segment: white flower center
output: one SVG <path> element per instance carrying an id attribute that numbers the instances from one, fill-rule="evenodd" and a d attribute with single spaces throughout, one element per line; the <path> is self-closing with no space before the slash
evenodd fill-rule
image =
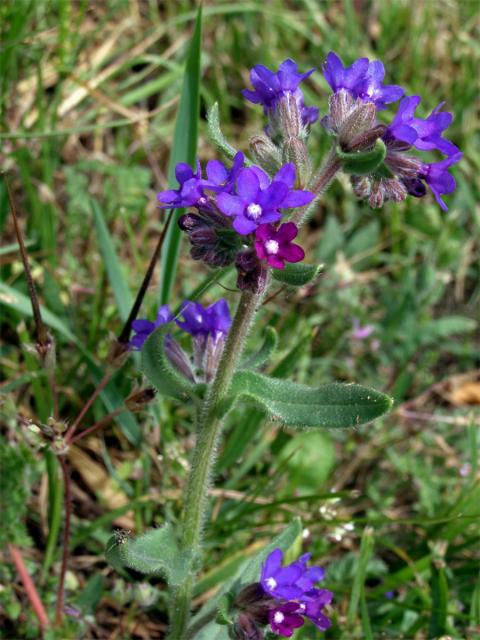
<path id="1" fill-rule="evenodd" d="M 264 247 L 265 245 L 265 249 L 268 254 L 277 254 L 279 250 L 279 243 L 275 240 L 271 239 L 267 241 L 266 241 Z"/>
<path id="2" fill-rule="evenodd" d="M 266 579 L 266 584 L 268 588 L 272 590 L 276 588 L 277 584 L 277 581 L 272 577 L 270 577 Z"/>
<path id="3" fill-rule="evenodd" d="M 299 603 L 301 604 L 299 606 L 300 610 L 305 611 L 306 607 L 307 606 L 303 603 Z"/>
<path id="4" fill-rule="evenodd" d="M 262 208 L 259 204 L 253 203 L 252 203 L 248 205 L 247 209 L 247 213 L 248 217 L 254 220 L 256 220 L 261 216 L 262 212 Z"/>
<path id="5" fill-rule="evenodd" d="M 276 624 L 280 624 L 284 621 L 285 617 L 283 613 L 279 611 L 276 611 L 274 615 L 274 621 Z"/>

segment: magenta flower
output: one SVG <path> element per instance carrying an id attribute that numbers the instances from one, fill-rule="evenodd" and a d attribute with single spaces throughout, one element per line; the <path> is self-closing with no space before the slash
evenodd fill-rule
<path id="1" fill-rule="evenodd" d="M 291 242 L 298 235 L 298 227 L 292 222 L 282 224 L 277 230 L 272 224 L 262 224 L 257 229 L 255 237 L 255 250 L 258 257 L 262 260 L 266 260 L 270 266 L 279 269 L 283 269 L 285 262 L 295 263 L 304 259 L 305 255 L 304 250 L 298 245 Z"/>
<path id="2" fill-rule="evenodd" d="M 303 626 L 304 622 L 303 617 L 296 612 L 299 611 L 299 604 L 295 602 L 288 602 L 284 604 L 280 604 L 269 612 L 269 622 L 272 629 L 275 633 L 284 637 L 291 637 L 296 628 Z"/>
<path id="3" fill-rule="evenodd" d="M 355 318 L 353 321 L 353 327 L 350 335 L 354 339 L 358 340 L 362 340 L 366 339 L 371 336 L 371 334 L 375 331 L 375 327 L 372 325 L 363 325 L 365 326 L 360 325 L 359 321 Z"/>
<path id="4" fill-rule="evenodd" d="M 234 218 L 233 227 L 240 235 L 247 235 L 256 230 L 259 225 L 278 221 L 282 217 L 278 209 L 298 207 L 309 203 L 314 197 L 313 193 L 306 191 L 293 189 L 295 178 L 295 168 L 292 163 L 284 164 L 271 181 L 267 174 L 258 167 L 243 168 L 239 172 L 236 184 L 236 190 L 235 194 L 223 192 L 218 195 L 216 203 L 219 209 L 226 215 Z"/>

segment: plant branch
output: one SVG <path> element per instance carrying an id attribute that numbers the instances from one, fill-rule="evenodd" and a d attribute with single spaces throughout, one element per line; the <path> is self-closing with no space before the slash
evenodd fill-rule
<path id="1" fill-rule="evenodd" d="M 20 550 L 14 544 L 9 544 L 8 549 L 26 593 L 29 601 L 43 631 L 49 626 L 49 623 L 47 615 L 34 583 L 25 566 Z"/>
<path id="2" fill-rule="evenodd" d="M 64 456 L 58 456 L 62 472 L 64 488 L 64 520 L 63 543 L 63 548 L 61 568 L 57 592 L 56 613 L 55 620 L 57 625 L 61 624 L 63 617 L 65 579 L 69 556 L 70 531 L 72 507 L 71 480 L 67 461 Z"/>

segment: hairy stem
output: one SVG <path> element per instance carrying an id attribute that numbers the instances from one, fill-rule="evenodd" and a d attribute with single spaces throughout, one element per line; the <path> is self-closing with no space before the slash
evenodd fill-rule
<path id="1" fill-rule="evenodd" d="M 202 538 L 202 531 L 207 509 L 207 496 L 210 484 L 211 474 L 222 426 L 222 418 L 218 417 L 217 412 L 220 401 L 225 397 L 241 355 L 247 335 L 257 308 L 260 304 L 264 293 L 255 294 L 245 291 L 241 296 L 216 374 L 199 415 L 197 427 L 197 440 L 193 456 L 190 474 L 187 485 L 183 519 L 183 537 L 181 543 L 182 551 L 190 551 L 195 562 L 199 554 Z M 173 600 L 169 640 L 184 640 L 190 613 L 190 606 L 196 571 L 192 569 L 186 579 L 177 587 Z"/>
<path id="2" fill-rule="evenodd" d="M 297 209 L 291 219 L 298 227 L 309 219 L 315 208 L 321 195 L 323 194 L 341 168 L 341 163 L 337 155 L 335 146 L 333 146 L 327 156 L 323 164 L 308 186 L 308 190 L 315 194 L 315 199 L 309 205 Z"/>

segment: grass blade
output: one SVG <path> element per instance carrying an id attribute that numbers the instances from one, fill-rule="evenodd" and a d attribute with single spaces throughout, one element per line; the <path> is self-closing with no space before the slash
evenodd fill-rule
<path id="1" fill-rule="evenodd" d="M 175 173 L 175 165 L 180 162 L 186 162 L 193 165 L 195 161 L 198 137 L 198 127 L 200 111 L 200 76 L 201 42 L 202 7 L 199 7 L 196 20 L 195 27 L 187 59 L 179 109 L 176 121 L 173 145 L 169 163 L 168 176 L 169 187 L 174 188 L 176 184 Z M 181 232 L 177 224 L 178 219 L 183 211 L 177 210 L 167 233 L 161 259 L 160 288 L 160 300 L 162 305 L 168 302 L 175 278 L 180 247 Z"/>
<path id="2" fill-rule="evenodd" d="M 97 237 L 99 248 L 104 261 L 108 276 L 118 308 L 119 315 L 122 321 L 125 322 L 132 306 L 133 302 L 126 278 L 123 272 L 117 255 L 112 237 L 106 224 L 101 210 L 96 200 L 91 199 L 91 206 Z"/>

